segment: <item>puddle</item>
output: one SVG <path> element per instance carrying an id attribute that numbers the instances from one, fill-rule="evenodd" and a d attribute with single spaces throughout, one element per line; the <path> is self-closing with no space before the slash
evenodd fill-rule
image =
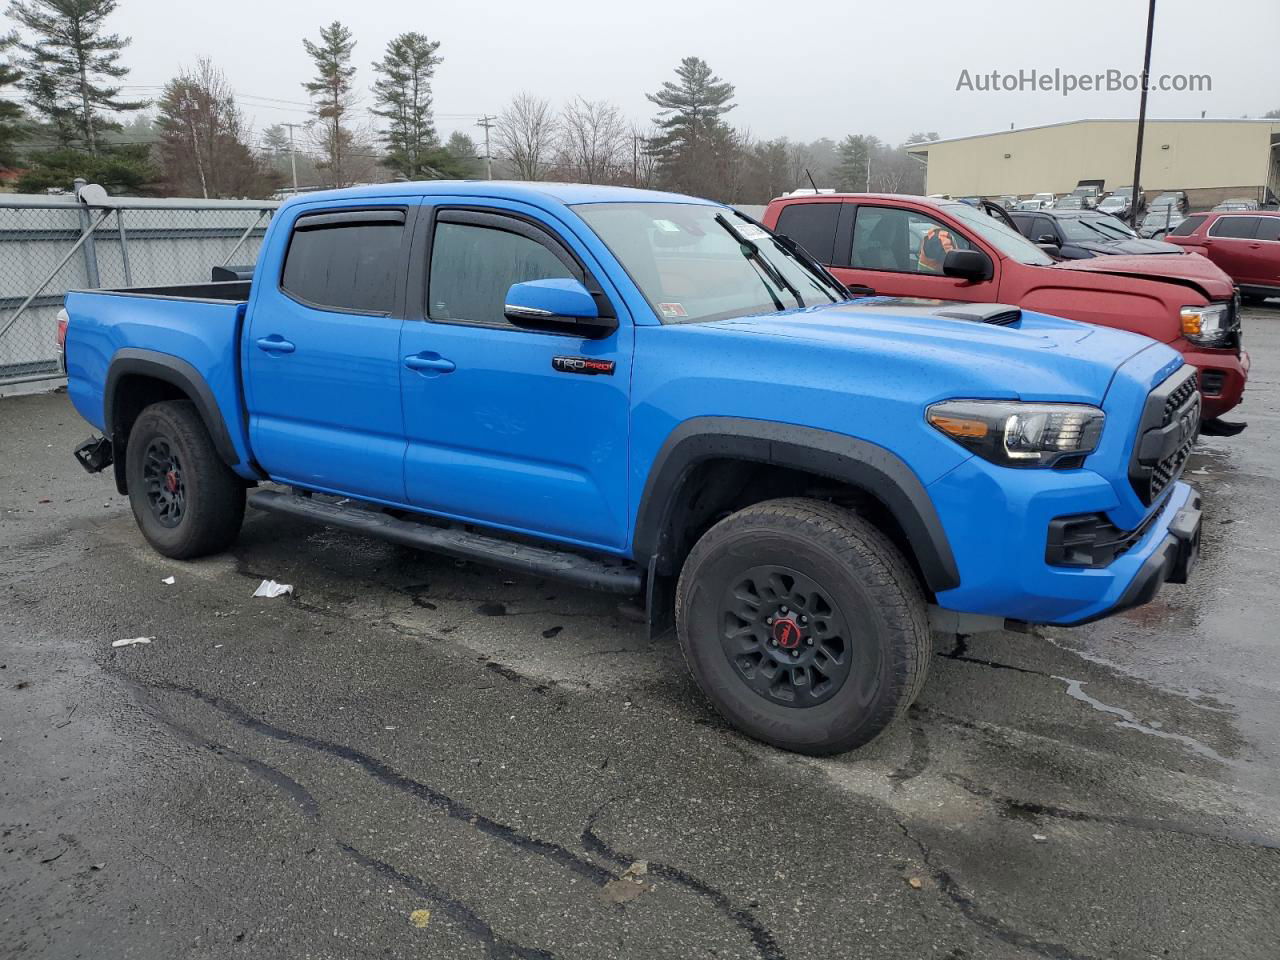
<path id="1" fill-rule="evenodd" d="M 1115 726 L 1135 730 L 1147 735 L 1179 742 L 1200 755 L 1225 764 L 1230 762 L 1211 748 L 1189 736 L 1168 732 L 1160 728 L 1161 724 L 1144 724 L 1130 711 L 1104 703 L 1092 697 L 1083 691 L 1084 681 L 1058 676 L 1053 677 L 1067 684 L 1067 694 L 1073 698 L 1089 705 L 1100 712 L 1120 717 Z"/>

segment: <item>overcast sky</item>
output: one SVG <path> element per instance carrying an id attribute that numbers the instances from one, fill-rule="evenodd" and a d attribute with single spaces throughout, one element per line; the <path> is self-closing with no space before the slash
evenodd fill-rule
<path id="1" fill-rule="evenodd" d="M 1066 4 L 1017 0 L 939 0 L 768 2 L 757 0 L 643 0 L 629 4 L 602 0 L 491 0 L 432 4 L 423 0 L 224 0 L 196 3 L 182 0 L 121 0 L 108 26 L 134 39 L 125 57 L 137 95 L 152 96 L 179 68 L 207 55 L 227 73 L 256 129 L 277 122 L 306 120 L 302 83 L 313 71 L 300 42 L 336 17 L 356 36 L 357 81 L 367 107 L 372 63 L 396 33 L 414 29 L 442 42 L 443 62 L 434 85 L 438 127 L 445 134 L 456 128 L 475 133 L 474 115 L 498 112 L 516 91 L 526 90 L 559 102 L 578 94 L 612 100 L 637 121 L 654 116 L 643 96 L 668 79 L 682 56 L 699 55 L 723 78 L 736 85 L 738 106 L 728 118 L 757 137 L 805 139 L 864 131 L 896 143 L 915 130 L 935 130 L 948 137 L 1085 117 L 1134 116 L 1137 97 L 1134 93 L 984 93 L 955 90 L 961 72 L 1015 71 L 1032 68 L 1090 73 L 1111 68 L 1140 72 L 1147 4 L 1138 0 L 1072 0 Z M 1212 92 L 1151 94 L 1150 113 L 1153 117 L 1254 116 L 1280 107 L 1280 3 L 1275 0 L 1159 0 L 1152 71 L 1211 74 Z"/>

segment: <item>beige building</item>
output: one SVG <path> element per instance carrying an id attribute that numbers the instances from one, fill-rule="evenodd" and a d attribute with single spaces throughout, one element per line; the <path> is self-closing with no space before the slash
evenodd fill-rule
<path id="1" fill-rule="evenodd" d="M 1107 190 L 1132 183 L 1137 124 L 1134 120 L 1091 119 L 931 142 L 912 146 L 907 152 L 927 163 L 927 193 L 960 196 L 1027 196 L 1039 192 L 1068 193 L 1082 180 L 1105 180 Z M 1280 120 L 1148 120 L 1143 151 L 1142 185 L 1149 198 L 1165 190 L 1186 190 L 1193 209 L 1207 208 L 1228 197 L 1243 197 L 1263 201 L 1267 191 L 1280 196 Z"/>

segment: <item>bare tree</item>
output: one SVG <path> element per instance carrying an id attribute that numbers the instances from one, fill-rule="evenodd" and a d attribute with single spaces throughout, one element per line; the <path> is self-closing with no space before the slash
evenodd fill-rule
<path id="1" fill-rule="evenodd" d="M 629 133 L 631 154 L 631 182 L 634 187 L 652 188 L 656 182 L 657 172 L 657 154 L 649 147 L 659 134 L 657 128 L 652 126 L 644 127 L 633 125 Z"/>
<path id="2" fill-rule="evenodd" d="M 498 117 L 494 127 L 497 146 L 515 168 L 519 180 L 542 180 L 549 164 L 558 134 L 557 120 L 548 100 L 526 93 L 520 93 Z"/>
<path id="3" fill-rule="evenodd" d="M 587 183 L 612 183 L 624 178 L 622 171 L 630 166 L 633 159 L 629 129 L 619 109 L 607 101 L 590 101 L 582 97 L 577 97 L 565 106 L 560 117 L 560 161 L 574 179 Z"/>
<path id="4" fill-rule="evenodd" d="M 801 142 L 788 143 L 787 150 L 788 178 L 790 182 L 787 190 L 794 190 L 800 187 L 809 187 L 809 176 L 813 174 L 814 152 L 809 144 Z"/>

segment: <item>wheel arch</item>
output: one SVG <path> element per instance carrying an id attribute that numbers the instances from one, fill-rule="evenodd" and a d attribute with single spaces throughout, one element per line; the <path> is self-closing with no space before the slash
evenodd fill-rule
<path id="1" fill-rule="evenodd" d="M 218 456 L 230 467 L 235 467 L 240 460 L 212 390 L 197 369 L 186 361 L 168 354 L 137 348 L 124 348 L 116 353 L 108 369 L 103 396 L 103 424 L 115 451 L 115 478 L 118 492 L 127 493 L 124 465 L 124 453 L 132 426 L 143 409 L 150 404 L 167 400 L 185 399 L 192 403 L 209 434 Z"/>
<path id="2" fill-rule="evenodd" d="M 649 569 L 651 617 L 657 580 L 677 575 L 687 549 L 678 536 L 683 512 L 697 493 L 691 482 L 707 464 L 743 462 L 765 468 L 780 468 L 792 474 L 824 479 L 861 494 L 878 504 L 895 524 L 927 589 L 935 593 L 960 585 L 957 563 L 935 508 L 919 478 L 901 458 L 879 445 L 824 430 L 766 421 L 727 417 L 697 417 L 684 422 L 671 433 L 655 458 L 640 501 L 633 540 L 633 557 Z"/>

